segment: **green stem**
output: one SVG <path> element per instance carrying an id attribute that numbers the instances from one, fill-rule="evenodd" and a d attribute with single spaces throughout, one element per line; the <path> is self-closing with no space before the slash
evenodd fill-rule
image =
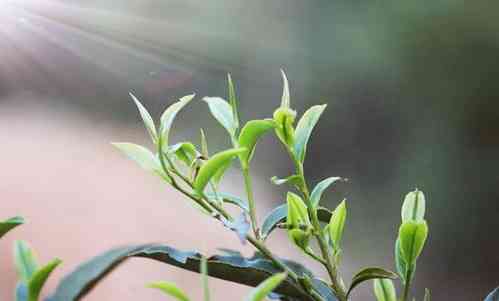
<path id="1" fill-rule="evenodd" d="M 249 212 L 252 228 L 256 239 L 260 241 L 260 237 L 258 223 L 256 213 L 256 209 L 253 192 L 251 178 L 248 167 L 243 167 L 242 170 L 243 170 L 243 174 L 248 201 L 249 207 Z"/>
<path id="2" fill-rule="evenodd" d="M 408 300 L 410 290 L 412 275 L 413 271 L 412 267 L 410 267 L 407 269 L 406 276 L 406 280 L 404 284 L 403 292 L 403 296 L 401 300 L 401 301 L 405 301 Z"/>

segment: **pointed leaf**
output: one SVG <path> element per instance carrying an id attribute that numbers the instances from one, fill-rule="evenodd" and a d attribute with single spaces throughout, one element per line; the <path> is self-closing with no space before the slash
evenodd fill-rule
<path id="1" fill-rule="evenodd" d="M 210 157 L 209 156 L 208 144 L 207 139 L 205 133 L 203 129 L 200 129 L 201 143 L 201 154 L 206 158 Z"/>
<path id="2" fill-rule="evenodd" d="M 260 137 L 267 132 L 275 127 L 275 123 L 270 119 L 263 120 L 252 120 L 246 123 L 242 129 L 238 141 L 240 147 L 245 147 L 248 151 L 241 155 L 240 156 L 243 166 L 247 166 L 252 158 L 255 148 L 257 142 Z"/>
<path id="3" fill-rule="evenodd" d="M 229 102 L 231 106 L 233 114 L 233 117 L 235 121 L 237 129 L 239 126 L 238 106 L 238 103 L 236 95 L 234 86 L 230 72 L 227 77 L 228 82 L 228 86 Z"/>
<path id="4" fill-rule="evenodd" d="M 428 228 L 426 222 L 417 222 L 409 221 L 402 224 L 399 230 L 399 234 L 400 246 L 404 260 L 407 264 L 414 264 L 419 256 L 424 246 L 427 236 L 428 232 Z"/>
<path id="5" fill-rule="evenodd" d="M 151 172 L 156 172 L 162 169 L 158 159 L 153 153 L 143 146 L 131 143 L 112 143 L 112 145 L 116 147 L 131 159 L 140 165 L 144 169 Z"/>
<path id="6" fill-rule="evenodd" d="M 233 137 L 237 130 L 238 126 L 234 117 L 232 109 L 229 103 L 223 99 L 219 97 L 204 97 L 203 100 L 208 104 L 210 111 L 214 117 L 229 133 Z"/>
<path id="7" fill-rule="evenodd" d="M 287 77 L 284 71 L 284 70 L 281 69 L 281 73 L 283 81 L 283 90 L 281 102 L 281 107 L 284 108 L 290 108 L 290 98 L 289 85 Z"/>
<path id="8" fill-rule="evenodd" d="M 396 296 L 396 291 L 392 280 L 390 279 L 374 279 L 373 285 L 374 291 L 377 301 L 397 301 Z"/>
<path id="9" fill-rule="evenodd" d="M 326 105 L 316 105 L 307 110 L 299 121 L 296 128 L 295 132 L 295 136 L 294 151 L 296 157 L 300 162 L 304 162 L 306 153 L 307 144 L 312 132 L 312 131 L 326 107 Z"/>
<path id="10" fill-rule="evenodd" d="M 300 224 L 304 224 L 309 225 L 310 221 L 308 214 L 307 208 L 305 204 L 301 198 L 296 194 L 288 191 L 287 196 L 287 202 L 288 208 L 287 219 L 287 223 L 290 228 L 299 228 Z"/>
<path id="11" fill-rule="evenodd" d="M 410 221 L 415 221 L 420 222 L 424 220 L 425 210 L 425 197 L 422 191 L 416 190 L 408 193 L 405 198 L 403 204 L 401 213 L 403 222 Z"/>
<path id="12" fill-rule="evenodd" d="M 23 241 L 14 241 L 14 255 L 15 263 L 19 277 L 24 283 L 28 283 L 28 282 L 34 274 L 38 268 L 38 265 L 34 254 L 27 242 Z"/>
<path id="13" fill-rule="evenodd" d="M 224 168 L 225 165 L 233 159 L 247 150 L 244 148 L 237 148 L 235 149 L 231 149 L 217 153 L 203 164 L 195 180 L 193 185 L 195 190 L 198 194 L 202 194 L 203 190 L 211 179 L 216 173 L 219 169 Z"/>
<path id="14" fill-rule="evenodd" d="M 199 154 L 195 147 L 192 143 L 188 142 L 180 142 L 169 147 L 168 152 L 171 153 L 175 154 L 176 158 L 180 160 L 186 164 L 187 166 L 191 166 L 191 165 L 196 158 L 197 158 Z"/>
<path id="15" fill-rule="evenodd" d="M 322 197 L 323 192 L 331 185 L 343 179 L 340 177 L 330 177 L 328 178 L 323 180 L 316 185 L 312 192 L 310 197 L 311 201 L 314 207 L 318 206 L 319 203 Z"/>
<path id="16" fill-rule="evenodd" d="M 158 289 L 164 293 L 174 298 L 179 301 L 189 301 L 189 299 L 184 292 L 184 291 L 177 287 L 174 283 L 162 281 L 160 281 L 149 284 L 148 287 Z"/>
<path id="17" fill-rule="evenodd" d="M 129 94 L 135 103 L 137 107 L 142 119 L 145 126 L 153 142 L 156 143 L 158 138 L 156 128 L 153 120 L 151 116 L 147 110 L 135 96 L 131 93 L 129 93 Z"/>
<path id="18" fill-rule="evenodd" d="M 381 268 L 373 267 L 369 267 L 371 268 L 366 268 L 357 273 L 353 278 L 350 286 L 347 293 L 347 297 L 348 297 L 352 290 L 361 283 L 367 280 L 378 279 L 388 278 L 389 279 L 396 279 L 397 275 L 394 273 L 390 271 Z"/>
<path id="19" fill-rule="evenodd" d="M 40 293 L 46 281 L 55 268 L 62 262 L 60 259 L 54 259 L 46 265 L 35 272 L 31 279 L 29 280 L 28 285 L 28 301 L 38 301 Z"/>
<path id="20" fill-rule="evenodd" d="M 293 126 L 296 116 L 296 112 L 289 108 L 283 108 L 281 107 L 274 111 L 273 115 L 273 119 L 275 123 L 275 132 L 281 142 L 291 148 L 294 144 L 295 138 L 295 131 Z"/>
<path id="21" fill-rule="evenodd" d="M 340 248 L 340 244 L 343 233 L 345 221 L 346 221 L 347 212 L 345 200 L 343 200 L 337 207 L 333 212 L 332 216 L 328 227 L 330 239 L 332 240 L 334 248 L 338 251 Z"/>
<path id="22" fill-rule="evenodd" d="M 82 298 L 104 277 L 128 258 L 133 257 L 148 258 L 187 270 L 199 273 L 201 257 L 200 253 L 182 251 L 163 245 L 152 244 L 146 245 L 123 247 L 112 250 L 98 256 L 82 264 L 71 273 L 63 278 L 56 290 L 47 301 L 57 301 L 78 300 Z M 232 255 L 219 255 L 208 258 L 208 276 L 252 286 L 256 286 L 271 275 L 281 272 L 273 263 L 257 254 L 250 259 Z M 288 279 L 281 284 L 276 290 L 277 293 L 301 300 L 312 301 L 308 296 L 304 294 L 297 284 Z M 312 273 L 298 263 L 287 260 L 280 259 L 300 277 L 313 277 Z"/>
<path id="23" fill-rule="evenodd" d="M 261 301 L 287 278 L 287 273 L 279 273 L 270 277 L 260 284 L 254 289 L 252 291 L 248 297 L 247 296 L 246 301 Z"/>
<path id="24" fill-rule="evenodd" d="M 498 287 L 491 292 L 489 294 L 484 300 L 485 301 L 499 301 L 499 287 Z"/>
<path id="25" fill-rule="evenodd" d="M 160 135 L 161 135 L 164 145 L 168 146 L 169 140 L 169 133 L 171 129 L 174 120 L 179 111 L 189 103 L 195 96 L 195 94 L 191 94 L 193 95 L 188 95 L 181 98 L 176 102 L 169 106 L 164 112 L 161 117 Z"/>
<path id="26" fill-rule="evenodd" d="M 25 222 L 23 218 L 18 216 L 19 217 L 16 217 L 10 218 L 4 221 L 0 222 L 0 238 L 1 238 L 8 232 L 18 226 L 24 224 L 24 222 Z"/>
<path id="27" fill-rule="evenodd" d="M 297 175 L 292 175 L 282 179 L 275 176 L 274 175 L 271 179 L 271 182 L 275 185 L 282 185 L 288 183 L 298 188 L 303 187 L 303 182 L 301 177 Z"/>

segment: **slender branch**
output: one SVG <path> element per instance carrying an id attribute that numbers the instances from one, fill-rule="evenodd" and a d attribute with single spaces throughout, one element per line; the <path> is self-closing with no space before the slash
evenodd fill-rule
<path id="1" fill-rule="evenodd" d="M 401 301 L 405 301 L 408 300 L 410 289 L 413 270 L 411 266 L 410 265 L 406 272 L 406 280 L 404 284 L 403 291 L 403 296 L 401 300 Z"/>
<path id="2" fill-rule="evenodd" d="M 257 240 L 260 240 L 260 236 L 257 218 L 256 213 L 256 209 L 253 192 L 252 187 L 251 177 L 249 171 L 249 167 L 243 167 L 243 174 L 248 201 L 249 207 L 249 213 L 252 227 L 254 235 Z"/>

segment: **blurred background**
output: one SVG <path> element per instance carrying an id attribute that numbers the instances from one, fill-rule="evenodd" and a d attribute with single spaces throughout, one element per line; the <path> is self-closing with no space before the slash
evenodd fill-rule
<path id="1" fill-rule="evenodd" d="M 2 219 L 14 215 L 26 216 L 28 223 L 0 241 L 0 300 L 12 300 L 15 281 L 11 252 L 13 239 L 28 239 L 43 262 L 57 256 L 65 262 L 50 281 L 49 291 L 63 274 L 73 269 L 78 263 L 116 245 L 156 241 L 213 254 L 217 247 L 241 248 L 237 238 L 214 222 L 198 214 L 183 197 L 141 170 L 111 147 L 109 141 L 128 141 L 147 144 L 147 136 L 128 92 L 133 91 L 156 118 L 176 98 L 196 91 L 198 97 L 175 122 L 174 141 L 197 140 L 200 126 L 206 129 L 213 152 L 230 146 L 223 131 L 209 115 L 201 96 L 226 96 L 226 75 L 229 71 L 236 82 L 242 120 L 269 117 L 280 101 L 282 86 L 279 69 L 285 69 L 290 82 L 292 106 L 300 113 L 313 104 L 329 104 L 309 145 L 306 173 L 313 184 L 328 176 L 342 176 L 351 179 L 329 193 L 323 204 L 333 208 L 343 197 L 348 199 L 349 213 L 346 230 L 343 272 L 347 281 L 358 268 L 372 264 L 393 268 L 393 246 L 400 221 L 400 208 L 404 194 L 417 187 L 426 193 L 430 237 L 418 266 L 414 292 L 420 300 L 425 287 L 429 287 L 435 300 L 480 300 L 499 283 L 499 216 L 499 159 L 499 1 L 406 1 L 200 0 L 0 0 L 0 12 L 0 214 Z M 132 259 L 96 288 L 85 300 L 161 300 L 159 293 L 143 287 L 145 283 L 157 280 L 175 281 L 193 296 L 201 296 L 199 276 L 153 262 Z M 258 146 L 253 174 L 257 187 L 259 214 L 283 202 L 284 189 L 273 187 L 268 178 L 290 174 L 291 166 L 280 145 L 268 136 Z M 239 300 L 249 288 L 212 280 L 212 289 L 216 300 Z M 282 255 L 310 263 L 289 246 L 283 233 L 277 233 L 272 244 Z M 226 190 L 241 194 L 242 181 L 235 168 L 223 184 Z M 370 285 L 363 285 L 352 300 L 373 300 Z"/>

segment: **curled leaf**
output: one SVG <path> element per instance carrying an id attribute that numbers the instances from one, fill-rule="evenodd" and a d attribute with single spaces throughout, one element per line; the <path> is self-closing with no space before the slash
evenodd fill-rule
<path id="1" fill-rule="evenodd" d="M 236 133 L 238 125 L 234 117 L 231 105 L 223 99 L 219 97 L 204 97 L 203 100 L 208 104 L 210 111 L 214 117 L 229 133 L 233 137 Z"/>
<path id="2" fill-rule="evenodd" d="M 275 129 L 276 134 L 282 143 L 291 147 L 293 146 L 295 137 L 294 129 L 293 125 L 296 117 L 296 112 L 290 108 L 286 108 L 280 107 L 274 112 L 273 117 L 276 126 Z"/>
<path id="3" fill-rule="evenodd" d="M 373 267 L 369 267 L 371 268 L 366 268 L 358 272 L 353 278 L 350 286 L 347 292 L 347 297 L 348 297 L 353 289 L 361 283 L 367 280 L 378 279 L 385 279 L 383 278 L 392 279 L 396 279 L 397 275 L 394 273 L 390 271 L 381 268 Z"/>
<path id="4" fill-rule="evenodd" d="M 10 218 L 4 221 L 0 222 L 0 238 L 2 237 L 8 232 L 14 228 L 25 223 L 24 219 L 21 217 L 17 216 L 17 217 Z"/>
<path id="5" fill-rule="evenodd" d="M 246 301 L 261 301 L 276 288 L 287 278 L 287 273 L 279 273 L 270 277 L 264 281 L 251 291 L 250 295 L 246 298 Z"/>
<path id="6" fill-rule="evenodd" d="M 192 143 L 188 142 L 183 142 L 170 146 L 168 152 L 175 154 L 176 158 L 183 162 L 188 166 L 191 166 L 194 161 L 198 156 L 199 154 L 195 147 Z"/>
<path id="7" fill-rule="evenodd" d="M 151 138 L 154 143 L 157 143 L 158 138 L 156 128 L 153 120 L 151 116 L 147 110 L 135 96 L 131 93 L 129 93 L 129 94 L 135 103 L 137 107 L 142 119 L 145 126 Z"/>
<path id="8" fill-rule="evenodd" d="M 164 112 L 161 117 L 160 133 L 163 144 L 167 146 L 169 142 L 169 133 L 171 129 L 174 120 L 179 111 L 189 103 L 195 96 L 195 94 L 191 94 L 183 97 L 178 101 L 169 106 Z"/>
<path id="9" fill-rule="evenodd" d="M 241 154 L 246 151 L 246 148 L 236 148 L 220 152 L 216 154 L 208 160 L 202 165 L 194 182 L 193 186 L 195 190 L 198 194 L 201 194 L 208 183 L 217 172 L 222 168 L 226 168 L 227 164 L 231 162 L 235 157 Z"/>
<path id="10" fill-rule="evenodd" d="M 323 180 L 316 185 L 313 190 L 310 197 L 312 203 L 314 207 L 318 206 L 321 199 L 322 195 L 327 188 L 331 185 L 343 179 L 340 177 L 330 177 Z"/>
<path id="11" fill-rule="evenodd" d="M 345 200 L 343 200 L 337 207 L 333 212 L 331 219 L 328 226 L 329 236 L 332 242 L 335 249 L 338 250 L 340 249 L 340 244 L 343 233 L 345 221 L 346 221 L 347 212 Z"/>
<path id="12" fill-rule="evenodd" d="M 291 229 L 300 227 L 300 225 L 310 225 L 310 221 L 305 203 L 303 201 L 299 196 L 292 192 L 288 192 L 287 197 L 287 223 L 289 228 Z"/>
<path id="13" fill-rule="evenodd" d="M 326 105 L 316 105 L 307 110 L 301 118 L 298 123 L 295 131 L 295 135 L 294 152 L 295 156 L 300 162 L 304 162 L 306 151 L 308 141 L 311 135 L 312 131 L 326 107 Z"/>
<path id="14" fill-rule="evenodd" d="M 185 293 L 184 292 L 184 291 L 177 287 L 176 284 L 169 282 L 162 281 L 158 281 L 158 282 L 151 283 L 147 286 L 150 288 L 155 288 L 172 297 L 179 301 L 189 301 L 189 299 Z"/>
<path id="15" fill-rule="evenodd" d="M 260 137 L 271 129 L 272 129 L 276 126 L 273 121 L 269 119 L 263 120 L 252 120 L 246 123 L 242 129 L 238 140 L 239 146 L 247 148 L 247 152 L 240 155 L 240 158 L 243 166 L 247 166 L 252 158 L 255 148 L 257 142 Z"/>
<path id="16" fill-rule="evenodd" d="M 403 204 L 401 212 L 402 220 L 403 222 L 410 221 L 415 221 L 420 222 L 424 220 L 425 210 L 425 197 L 422 191 L 416 190 L 408 193 L 405 198 Z"/>

